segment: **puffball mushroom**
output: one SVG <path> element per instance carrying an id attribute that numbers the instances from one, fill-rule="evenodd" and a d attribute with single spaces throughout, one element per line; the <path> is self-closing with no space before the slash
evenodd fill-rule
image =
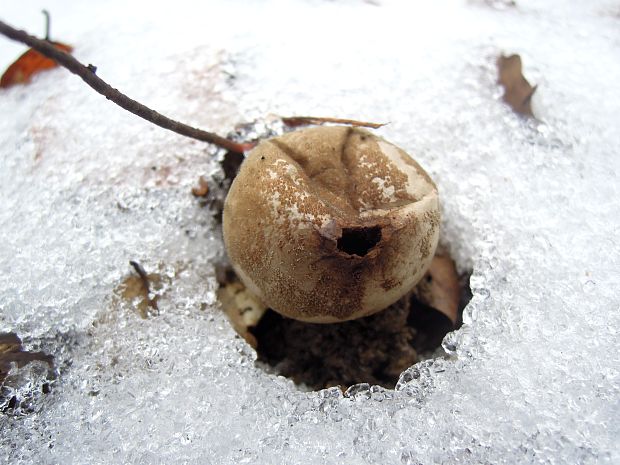
<path id="1" fill-rule="evenodd" d="M 433 258 L 439 235 L 440 218 L 437 187 L 422 167 L 400 148 L 369 132 L 358 128 L 336 126 L 304 129 L 263 141 L 248 154 L 231 186 L 224 205 L 223 224 L 225 246 L 233 267 L 246 287 L 268 306 L 284 316 L 308 322 L 329 323 L 360 318 L 385 309 L 409 291 L 423 276 Z"/>

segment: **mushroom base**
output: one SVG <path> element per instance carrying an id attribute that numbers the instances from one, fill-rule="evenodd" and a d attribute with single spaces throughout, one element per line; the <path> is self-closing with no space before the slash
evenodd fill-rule
<path id="1" fill-rule="evenodd" d="M 419 361 L 433 356 L 446 334 L 460 326 L 462 310 L 471 298 L 468 285 L 470 272 L 457 277 L 451 259 L 437 256 L 433 263 L 440 264 L 439 268 L 432 266 L 426 276 L 412 291 L 385 310 L 367 317 L 341 323 L 325 324 L 308 323 L 288 318 L 266 308 L 239 289 L 243 287 L 231 270 L 220 276 L 221 289 L 220 298 L 235 330 L 256 349 L 258 357 L 257 365 L 270 372 L 290 378 L 303 389 L 317 390 L 338 385 L 343 389 L 362 382 L 394 389 L 401 372 Z M 443 291 L 451 285 L 453 313 L 448 312 L 442 302 L 448 296 Z M 237 308 L 231 306 L 225 294 L 230 295 L 231 288 L 236 297 Z M 440 265 L 441 261 L 452 264 L 447 267 Z"/>

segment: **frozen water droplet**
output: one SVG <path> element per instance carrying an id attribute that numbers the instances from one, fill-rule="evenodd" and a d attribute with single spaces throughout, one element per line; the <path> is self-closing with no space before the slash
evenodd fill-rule
<path id="1" fill-rule="evenodd" d="M 344 396 L 347 397 L 352 398 L 356 400 L 367 399 L 371 399 L 370 385 L 367 383 L 360 383 L 355 385 L 350 386 L 345 392 Z"/>
<path id="2" fill-rule="evenodd" d="M 447 334 L 444 338 L 442 342 L 442 346 L 447 354 L 452 354 L 456 352 L 458 339 L 457 337 L 457 333 L 458 332 L 454 331 Z"/>

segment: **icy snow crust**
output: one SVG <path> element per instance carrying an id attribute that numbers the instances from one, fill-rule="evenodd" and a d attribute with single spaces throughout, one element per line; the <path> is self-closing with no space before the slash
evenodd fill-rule
<path id="1" fill-rule="evenodd" d="M 337 389 L 309 393 L 254 366 L 255 353 L 230 329 L 215 300 L 214 262 L 223 254 L 219 229 L 210 214 L 188 193 L 200 175 L 219 175 L 214 149 L 151 126 L 109 103 L 68 72 L 57 70 L 38 77 L 32 85 L 0 92 L 0 228 L 0 331 L 16 331 L 30 350 L 44 349 L 56 355 L 59 376 L 48 395 L 39 394 L 45 370 L 37 363 L 11 373 L 11 388 L 31 409 L 0 416 L 0 463 L 297 463 L 301 464 L 380 463 L 620 463 L 620 416 L 618 330 L 620 315 L 620 205 L 618 116 L 620 112 L 620 11 L 616 2 L 517 1 L 517 8 L 503 7 L 506 2 L 276 1 L 187 3 L 181 0 L 163 6 L 149 2 L 3 2 L 0 17 L 16 26 L 41 31 L 40 8 L 52 10 L 54 39 L 74 44 L 77 58 L 98 66 L 98 74 L 129 95 L 171 116 L 224 134 L 238 125 L 270 114 L 336 116 L 392 123 L 377 132 L 410 152 L 430 172 L 439 187 L 444 215 L 442 242 L 449 245 L 461 269 L 472 268 L 473 299 L 465 312 L 466 325 L 443 342 L 451 356 L 420 364 L 404 372 L 395 391 L 358 386 L 345 398 Z M 502 104 L 493 60 L 501 52 L 522 54 L 527 78 L 540 87 L 533 103 L 540 122 L 525 122 Z M 142 319 L 131 305 L 117 302 L 114 290 L 130 272 L 129 259 L 168 277 L 158 315 Z M 7 66 L 23 49 L 1 38 L 0 63 Z"/>

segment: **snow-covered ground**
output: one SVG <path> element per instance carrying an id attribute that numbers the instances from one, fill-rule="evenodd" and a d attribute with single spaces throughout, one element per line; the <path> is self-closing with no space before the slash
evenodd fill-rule
<path id="1" fill-rule="evenodd" d="M 188 192 L 200 176 L 219 172 L 213 148 L 155 127 L 114 106 L 63 69 L 41 75 L 30 85 L 0 92 L 0 332 L 16 331 L 30 350 L 44 349 L 57 357 L 59 376 L 48 395 L 39 393 L 45 370 L 35 363 L 12 373 L 8 389 L 24 403 L 24 414 L 0 415 L 0 463 L 250 463 L 254 464 L 431 463 L 620 463 L 620 421 L 619 341 L 620 303 L 620 137 L 620 5 L 611 1 L 580 2 L 516 0 L 516 9 L 500 1 L 325 1 L 96 2 L 38 1 L 2 3 L 0 19 L 42 35 L 42 7 L 51 11 L 53 39 L 73 44 L 77 59 L 98 66 L 97 74 L 130 96 L 172 117 L 224 134 L 238 124 L 274 114 L 333 116 L 392 123 L 376 132 L 406 149 L 431 173 L 440 190 L 443 212 L 442 242 L 448 244 L 461 269 L 472 268 L 473 299 L 464 313 L 465 325 L 443 341 L 452 357 L 419 364 L 404 372 L 395 392 L 374 388 L 344 398 L 337 389 L 309 393 L 254 366 L 255 352 L 233 333 L 216 302 L 213 263 L 224 252 L 218 227 L 208 211 Z M 524 121 L 501 102 L 494 61 L 500 53 L 520 53 L 528 80 L 539 87 L 533 102 L 538 121 Z M 143 319 L 114 292 L 130 272 L 129 259 L 168 277 L 159 315 Z M 24 48 L 0 37 L 0 67 L 6 67 Z"/>

